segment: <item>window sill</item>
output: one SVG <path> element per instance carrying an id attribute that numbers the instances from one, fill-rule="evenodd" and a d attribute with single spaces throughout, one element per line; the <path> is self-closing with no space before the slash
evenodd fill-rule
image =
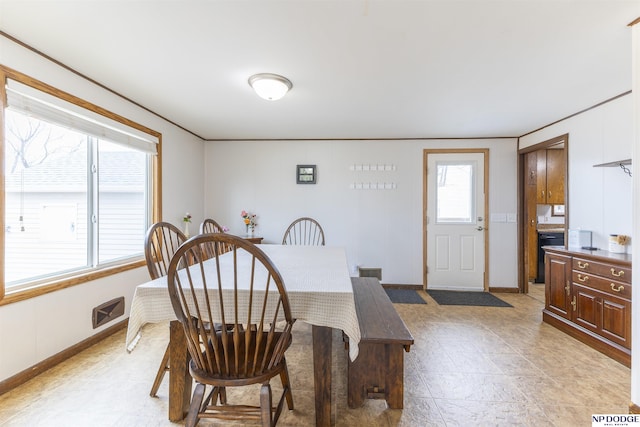
<path id="1" fill-rule="evenodd" d="M 95 270 L 88 273 L 43 284 L 38 285 L 30 288 L 25 288 L 13 291 L 7 289 L 4 296 L 0 301 L 0 306 L 6 305 L 35 297 L 63 289 L 82 284 L 101 278 L 106 277 L 144 266 L 146 265 L 145 260 L 142 259 L 99 270 Z"/>

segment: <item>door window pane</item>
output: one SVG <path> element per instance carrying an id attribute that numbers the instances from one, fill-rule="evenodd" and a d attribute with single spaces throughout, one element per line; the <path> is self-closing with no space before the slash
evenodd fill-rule
<path id="1" fill-rule="evenodd" d="M 436 162 L 437 171 L 436 202 L 436 223 L 475 223 L 475 198 L 474 194 L 475 182 L 475 162 L 467 162 L 463 163 L 455 162 Z"/>

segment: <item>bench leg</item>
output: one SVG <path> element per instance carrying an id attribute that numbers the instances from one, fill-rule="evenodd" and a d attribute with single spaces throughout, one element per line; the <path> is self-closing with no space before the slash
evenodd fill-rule
<path id="1" fill-rule="evenodd" d="M 387 344 L 386 346 L 387 369 L 385 389 L 386 395 L 386 400 L 390 409 L 403 409 L 403 375 L 404 371 L 403 364 L 404 357 L 402 345 L 395 345 Z"/>
<path id="2" fill-rule="evenodd" d="M 385 399 L 390 409 L 403 409 L 404 350 L 403 346 L 398 344 L 373 344 L 360 342 L 360 355 L 354 362 L 348 361 L 347 371 L 348 385 L 348 407 L 352 409 L 362 406 L 366 398 Z M 375 388 L 380 387 L 380 393 L 376 393 Z"/>
<path id="3" fill-rule="evenodd" d="M 355 361 L 348 360 L 347 371 L 348 407 L 352 409 L 362 406 L 367 396 L 367 387 L 374 385 L 383 386 L 379 372 L 384 355 L 378 355 L 382 348 L 378 345 L 361 341 L 359 345 L 359 355 Z M 349 357 L 347 352 L 347 358 Z"/>

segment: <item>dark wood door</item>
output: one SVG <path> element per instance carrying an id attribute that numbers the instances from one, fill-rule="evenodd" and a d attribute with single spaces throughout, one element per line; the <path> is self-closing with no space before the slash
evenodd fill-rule
<path id="1" fill-rule="evenodd" d="M 601 335 L 627 348 L 631 349 L 631 301 L 623 299 L 605 293 L 601 295 L 602 316 Z"/>
<path id="2" fill-rule="evenodd" d="M 524 234 L 525 244 L 525 254 L 526 276 L 529 282 L 534 281 L 537 275 L 538 254 L 537 211 L 537 152 L 531 152 L 526 155 L 525 162 L 526 173 L 525 186 L 525 230 Z"/>
<path id="3" fill-rule="evenodd" d="M 592 289 L 576 283 L 573 283 L 573 300 L 574 310 L 572 320 L 579 325 L 594 332 L 599 333 L 601 326 L 602 308 L 601 306 L 602 302 L 598 294 Z"/>
<path id="4" fill-rule="evenodd" d="M 549 311 L 567 319 L 571 321 L 572 316 L 571 309 L 571 275 L 572 257 L 553 253 L 546 253 L 545 258 L 545 308 Z"/>

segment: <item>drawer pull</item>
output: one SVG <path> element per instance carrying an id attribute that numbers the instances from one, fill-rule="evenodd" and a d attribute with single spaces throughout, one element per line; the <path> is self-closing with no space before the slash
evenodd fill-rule
<path id="1" fill-rule="evenodd" d="M 616 288 L 614 283 L 611 283 L 610 285 L 612 290 L 616 292 L 620 292 L 624 290 L 624 286 L 622 285 L 620 285 Z"/>
<path id="2" fill-rule="evenodd" d="M 578 267 L 582 269 L 586 269 L 589 265 L 589 263 L 588 262 L 584 262 L 584 263 L 580 261 L 578 261 Z"/>
<path id="3" fill-rule="evenodd" d="M 617 272 L 616 272 L 614 268 L 611 268 L 611 274 L 616 277 L 620 277 L 624 276 L 624 272 L 625 271 L 621 270 Z"/>
<path id="4" fill-rule="evenodd" d="M 571 281 L 567 280 L 565 288 L 566 293 L 569 298 L 570 295 L 570 282 Z"/>
<path id="5" fill-rule="evenodd" d="M 580 274 L 578 274 L 578 280 L 581 282 L 586 282 L 589 278 L 589 276 L 583 276 Z"/>
<path id="6" fill-rule="evenodd" d="M 571 302 L 572 308 L 573 306 L 573 311 L 576 311 L 577 305 L 576 296 L 573 296 L 573 298 Z"/>

